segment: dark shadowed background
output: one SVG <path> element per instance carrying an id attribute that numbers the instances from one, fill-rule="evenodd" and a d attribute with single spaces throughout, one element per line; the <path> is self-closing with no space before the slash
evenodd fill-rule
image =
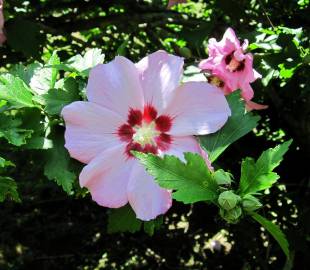
<path id="1" fill-rule="evenodd" d="M 278 170 L 281 177 L 278 185 L 262 198 L 266 217 L 277 222 L 286 234 L 291 245 L 293 262 L 287 263 L 284 255 L 275 241 L 250 219 L 244 219 L 236 225 L 229 225 L 218 217 L 217 209 L 202 203 L 190 206 L 175 202 L 164 218 L 164 224 L 151 237 L 144 232 L 107 234 L 107 220 L 108 210 L 97 205 L 75 185 L 73 194 L 69 196 L 56 184 L 45 177 L 43 171 L 46 153 L 35 150 L 17 151 L 0 138 L 0 153 L 17 164 L 8 174 L 16 180 L 22 203 L 15 203 L 8 200 L 0 204 L 0 269 L 38 269 L 47 270 L 70 269 L 220 269 L 269 269 L 298 270 L 309 269 L 310 261 L 309 252 L 310 228 L 309 205 L 310 155 L 309 14 L 309 0 L 251 0 L 229 0 L 191 1 L 170 10 L 166 9 L 167 1 L 101 0 L 29 0 L 7 0 L 4 7 L 7 41 L 0 49 L 0 66 L 2 70 L 19 63 L 25 64 L 47 59 L 55 49 L 62 60 L 66 59 L 89 48 L 101 48 L 107 62 L 119 54 L 136 61 L 151 52 L 162 49 L 184 57 L 187 65 L 197 64 L 199 60 L 207 57 L 206 47 L 209 37 L 220 39 L 228 26 L 233 27 L 240 38 L 248 38 L 251 44 L 250 49 L 255 56 L 255 68 L 263 75 L 263 79 L 254 83 L 255 101 L 270 105 L 267 110 L 257 112 L 262 118 L 258 128 L 232 145 L 215 163 L 239 176 L 240 162 L 246 156 L 258 157 L 262 150 L 293 137 L 294 142 Z M 35 119 L 25 111 L 24 118 L 26 122 Z M 59 128 L 58 132 L 62 134 L 63 130 Z M 81 166 L 73 162 L 74 166 Z"/>

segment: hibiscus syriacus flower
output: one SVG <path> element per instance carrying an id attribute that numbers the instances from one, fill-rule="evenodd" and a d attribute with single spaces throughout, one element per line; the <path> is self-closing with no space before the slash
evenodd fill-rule
<path id="1" fill-rule="evenodd" d="M 6 36 L 4 32 L 4 22 L 3 7 L 3 0 L 0 0 L 0 45 L 2 45 L 6 40 Z"/>
<path id="2" fill-rule="evenodd" d="M 139 219 L 148 220 L 166 212 L 171 206 L 171 192 L 160 187 L 132 154 L 132 150 L 161 155 L 166 154 L 171 154 L 183 159 L 183 152 L 195 152 L 207 157 L 193 136 L 207 134 L 217 131 L 223 126 L 230 114 L 230 109 L 222 92 L 217 88 L 207 83 L 201 82 L 189 82 L 179 86 L 183 68 L 183 59 L 169 54 L 163 51 L 158 51 L 146 57 L 136 64 L 125 58 L 118 56 L 111 63 L 98 65 L 91 70 L 87 87 L 87 101 L 74 102 L 64 108 L 62 112 L 65 121 L 66 129 L 65 133 L 66 147 L 72 157 L 86 164 L 80 175 L 80 185 L 89 189 L 93 200 L 102 206 L 113 208 L 121 207 L 129 203 Z"/>
<path id="3" fill-rule="evenodd" d="M 250 84 L 262 76 L 253 68 L 253 55 L 250 53 L 245 53 L 249 42 L 246 39 L 242 45 L 241 45 L 232 28 L 228 28 L 224 34 L 222 40 L 218 42 L 213 38 L 209 40 L 208 48 L 209 54 L 209 58 L 200 62 L 199 66 L 202 70 L 206 70 L 210 72 L 209 82 L 221 88 L 226 95 L 238 89 L 242 90 L 242 96 L 247 103 L 248 107 L 255 109 L 263 109 L 267 106 L 254 103 L 255 102 L 249 101 L 254 97 L 254 92 Z"/>

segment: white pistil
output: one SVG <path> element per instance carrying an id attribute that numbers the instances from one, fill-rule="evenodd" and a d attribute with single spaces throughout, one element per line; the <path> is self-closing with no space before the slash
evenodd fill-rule
<path id="1" fill-rule="evenodd" d="M 133 129 L 135 129 L 135 133 L 133 136 L 133 141 L 138 143 L 142 146 L 144 147 L 145 145 L 150 144 L 154 145 L 156 144 L 154 138 L 158 136 L 161 133 L 156 130 L 154 122 L 148 123 L 143 122 L 142 125 L 143 126 L 137 126 Z"/>

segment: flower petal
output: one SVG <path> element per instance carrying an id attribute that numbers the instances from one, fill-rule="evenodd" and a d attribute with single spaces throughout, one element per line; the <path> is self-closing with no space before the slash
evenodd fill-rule
<path id="1" fill-rule="evenodd" d="M 104 150 L 120 143 L 120 141 L 116 134 L 118 128 L 123 122 L 122 118 L 117 114 L 101 106 L 94 103 L 78 101 L 64 107 L 62 111 L 62 115 L 65 121 L 66 128 L 65 135 L 65 146 L 68 150 L 71 156 L 72 157 L 84 163 L 88 163 L 92 159 Z"/>
<path id="2" fill-rule="evenodd" d="M 127 191 L 128 193 L 128 199 L 131 206 L 135 212 L 137 217 L 142 220 L 147 221 L 156 218 L 158 215 L 166 213 L 169 208 L 171 207 L 172 203 L 171 193 L 169 191 L 162 188 L 154 181 L 153 177 L 148 174 L 142 165 L 136 162 L 131 173 Z"/>
<path id="3" fill-rule="evenodd" d="M 204 82 L 188 82 L 179 87 L 176 91 L 176 95 L 163 114 L 168 115 L 173 118 L 172 127 L 169 134 L 180 136 L 195 135 L 202 135 L 212 133 L 217 131 L 224 125 L 231 113 L 228 104 L 224 95 L 220 89 Z"/>
<path id="4" fill-rule="evenodd" d="M 91 70 L 87 87 L 87 96 L 89 101 L 99 104 L 111 110 L 120 114 L 125 119 L 127 119 L 129 108 L 138 109 L 142 110 L 144 102 L 143 97 L 143 92 L 140 84 L 138 71 L 133 63 L 124 57 L 118 56 L 114 60 L 107 64 L 99 64 Z"/>
<path id="5" fill-rule="evenodd" d="M 80 175 L 80 183 L 81 187 L 87 187 L 91 193 L 92 199 L 102 206 L 113 208 L 121 207 L 128 203 L 127 194 L 127 187 L 130 173 L 136 160 L 132 159 L 128 159 L 124 154 L 124 145 L 119 145 L 105 151 L 92 160 L 88 165 L 84 167 Z"/>
<path id="6" fill-rule="evenodd" d="M 247 111 L 258 110 L 263 110 L 268 108 L 268 105 L 267 105 L 256 103 L 252 101 L 247 101 L 246 104 L 246 109 Z"/>
<path id="7" fill-rule="evenodd" d="M 174 93 L 174 91 L 179 85 L 183 70 L 183 65 L 184 63 L 183 58 L 171 55 L 164 51 L 158 51 L 151 54 L 144 58 L 135 65 L 139 70 L 140 74 L 140 78 L 144 94 L 145 103 L 153 105 L 157 109 L 159 113 L 166 107 L 168 103 L 171 99 Z"/>

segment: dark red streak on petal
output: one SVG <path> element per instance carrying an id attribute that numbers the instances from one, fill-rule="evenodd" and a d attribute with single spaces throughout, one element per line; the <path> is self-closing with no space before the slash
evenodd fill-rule
<path id="1" fill-rule="evenodd" d="M 141 111 L 139 110 L 137 110 L 130 108 L 128 116 L 128 121 L 127 119 L 128 124 L 132 126 L 141 125 L 142 123 L 143 116 Z"/>
<path id="2" fill-rule="evenodd" d="M 149 123 L 156 119 L 157 115 L 157 110 L 151 105 L 146 105 L 144 108 L 143 120 L 148 123 Z"/>
<path id="3" fill-rule="evenodd" d="M 141 145 L 137 143 L 133 142 L 132 142 L 130 143 L 126 146 L 125 153 L 126 151 L 126 153 L 129 157 L 133 157 L 132 153 L 130 152 L 133 151 L 143 152 L 143 149 Z"/>
<path id="4" fill-rule="evenodd" d="M 146 144 L 143 149 L 142 152 L 147 153 L 157 154 L 158 150 L 156 146 L 150 144 Z"/>
<path id="5" fill-rule="evenodd" d="M 135 132 L 131 126 L 127 124 L 122 124 L 124 125 L 120 126 L 117 132 L 118 136 L 120 137 L 121 141 L 129 142 L 131 141 L 133 136 Z"/>
<path id="6" fill-rule="evenodd" d="M 166 115 L 162 115 L 158 117 L 155 121 L 156 125 L 156 129 L 159 130 L 159 131 L 165 133 L 163 132 L 168 132 L 171 128 L 172 124 L 172 120 L 171 117 L 170 117 Z"/>
<path id="7" fill-rule="evenodd" d="M 163 133 L 161 133 L 155 140 L 157 145 L 159 149 L 163 151 L 167 151 L 170 147 L 171 142 L 172 144 L 172 139 L 170 135 Z"/>

